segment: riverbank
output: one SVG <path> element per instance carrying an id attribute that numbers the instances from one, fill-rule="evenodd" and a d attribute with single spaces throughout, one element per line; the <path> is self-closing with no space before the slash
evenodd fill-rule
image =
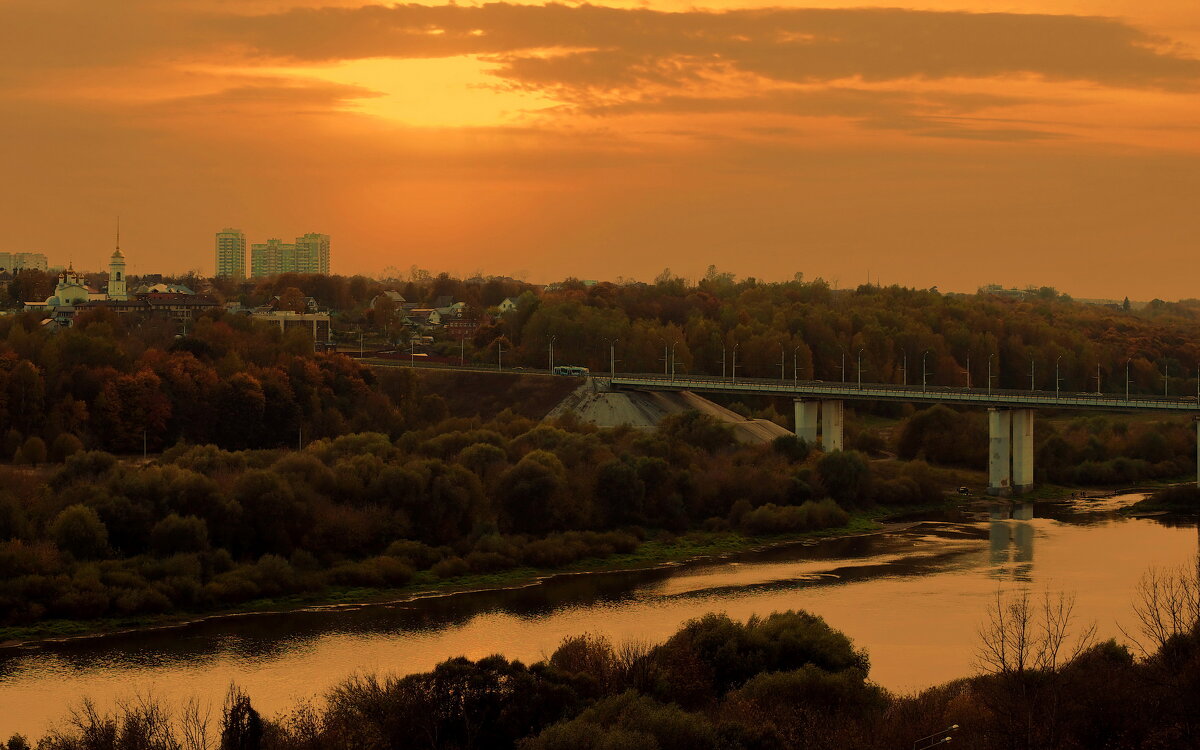
<path id="1" fill-rule="evenodd" d="M 649 537 L 631 552 L 583 559 L 562 567 L 546 568 L 521 567 L 496 572 L 439 579 L 427 570 L 417 573 L 407 586 L 391 588 L 337 587 L 319 592 L 253 600 L 235 608 L 206 612 L 186 612 L 140 617 L 86 620 L 50 620 L 31 625 L 0 628 L 0 649 L 12 649 L 46 643 L 182 627 L 197 622 L 297 611 L 398 604 L 422 598 L 488 590 L 515 589 L 535 585 L 552 577 L 640 571 L 659 567 L 722 559 L 739 554 L 832 538 L 849 537 L 899 529 L 916 522 L 912 516 L 972 505 L 949 499 L 944 503 L 896 507 L 878 507 L 852 513 L 849 522 L 841 527 L 788 534 L 752 536 L 732 531 L 690 531 L 679 535 L 661 531 Z M 893 517 L 909 519 L 902 523 L 887 523 Z"/>

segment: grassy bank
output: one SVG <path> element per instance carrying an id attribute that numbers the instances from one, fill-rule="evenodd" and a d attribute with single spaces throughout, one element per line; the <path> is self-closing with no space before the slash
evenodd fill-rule
<path id="1" fill-rule="evenodd" d="M 369 604 L 470 591 L 519 587 L 549 576 L 642 570 L 662 565 L 701 559 L 714 559 L 764 548 L 826 538 L 850 536 L 883 530 L 886 517 L 943 509 L 950 503 L 942 504 L 866 509 L 851 514 L 849 522 L 840 527 L 790 534 L 752 536 L 733 531 L 691 531 L 677 535 L 662 531 L 650 536 L 631 552 L 584 559 L 562 567 L 550 568 L 521 567 L 485 574 L 471 574 L 441 580 L 428 570 L 417 572 L 409 585 L 396 588 L 334 587 L 318 592 L 252 600 L 235 608 L 197 612 L 177 612 L 152 616 L 87 620 L 49 620 L 26 626 L 0 627 L 0 647 L 46 640 L 91 636 L 173 626 L 200 619 L 289 611 L 308 607 Z"/>

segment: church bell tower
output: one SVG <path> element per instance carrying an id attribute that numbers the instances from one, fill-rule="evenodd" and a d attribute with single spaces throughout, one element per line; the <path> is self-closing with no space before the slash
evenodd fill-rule
<path id="1" fill-rule="evenodd" d="M 108 289 L 107 293 L 108 299 L 116 301 L 124 301 L 130 299 L 127 292 L 126 271 L 126 265 L 124 257 L 119 245 L 119 220 L 118 222 L 116 241 L 116 248 L 110 259 Z"/>

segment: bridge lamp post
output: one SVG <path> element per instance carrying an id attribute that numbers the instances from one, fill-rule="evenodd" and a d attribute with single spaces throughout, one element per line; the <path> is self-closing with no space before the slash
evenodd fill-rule
<path id="1" fill-rule="evenodd" d="M 932 350 L 925 350 L 922 354 L 922 392 L 925 392 L 927 387 L 927 376 L 928 372 L 926 366 L 926 356 Z"/>
<path id="2" fill-rule="evenodd" d="M 1056 359 L 1055 378 L 1055 397 L 1058 401 L 1060 392 L 1060 362 L 1063 355 L 1059 355 Z"/>
<path id="3" fill-rule="evenodd" d="M 793 361 L 794 385 L 798 387 L 798 352 L 799 346 L 796 346 L 793 351 Z M 1198 367 L 1198 392 L 1200 392 L 1200 367 Z"/>
<path id="4" fill-rule="evenodd" d="M 988 375 L 987 386 L 988 394 L 991 395 L 992 391 L 992 360 L 996 353 L 990 353 L 988 359 Z"/>
<path id="5" fill-rule="evenodd" d="M 619 338 L 617 339 L 612 339 L 610 342 L 610 377 L 615 379 L 615 345 L 619 342 Z"/>
<path id="6" fill-rule="evenodd" d="M 781 382 L 785 381 L 786 375 L 786 348 L 784 344 L 781 344 Z"/>
<path id="7" fill-rule="evenodd" d="M 735 343 L 732 353 L 731 372 L 732 384 L 736 384 L 737 355 L 740 344 Z"/>
<path id="8" fill-rule="evenodd" d="M 1169 373 L 1169 362 L 1164 362 L 1164 398 L 1168 396 Z"/>
<path id="9" fill-rule="evenodd" d="M 502 370 L 502 360 L 503 346 L 501 341 L 497 338 L 498 356 L 498 370 Z"/>
<path id="10" fill-rule="evenodd" d="M 680 341 L 676 340 L 672 342 L 670 349 L 670 376 L 673 381 L 675 377 L 675 347 Z"/>
<path id="11" fill-rule="evenodd" d="M 1032 393 L 1035 389 L 1035 361 L 1031 356 L 1031 385 L 1030 390 Z"/>
<path id="12" fill-rule="evenodd" d="M 970 361 L 970 357 L 969 352 L 966 356 L 966 367 L 965 371 L 966 375 L 966 386 L 968 390 L 971 388 L 971 376 Z"/>
<path id="13" fill-rule="evenodd" d="M 1130 390 L 1130 364 L 1133 357 L 1128 357 L 1125 368 L 1126 379 L 1125 388 L 1125 398 L 1127 402 L 1129 400 Z"/>
<path id="14" fill-rule="evenodd" d="M 846 380 L 845 373 L 845 361 L 846 351 L 843 347 L 839 347 L 841 350 L 841 380 L 844 385 Z"/>
<path id="15" fill-rule="evenodd" d="M 548 371 L 553 373 L 554 369 L 554 347 L 557 337 L 556 335 L 552 335 L 549 340 L 548 363 Z"/>
<path id="16" fill-rule="evenodd" d="M 864 350 L 860 348 L 857 353 L 857 387 L 860 391 L 862 388 L 862 360 L 861 356 Z"/>
<path id="17" fill-rule="evenodd" d="M 907 387 L 907 352 L 906 349 L 903 353 L 903 378 L 902 382 L 903 386 Z"/>
<path id="18" fill-rule="evenodd" d="M 726 345 L 722 343 L 722 355 L 721 359 L 722 371 L 721 377 L 723 381 L 726 377 Z"/>
<path id="19" fill-rule="evenodd" d="M 951 733 L 959 728 L 959 724 L 955 724 L 945 729 L 914 741 L 913 746 L 914 750 L 922 750 L 952 741 Z"/>

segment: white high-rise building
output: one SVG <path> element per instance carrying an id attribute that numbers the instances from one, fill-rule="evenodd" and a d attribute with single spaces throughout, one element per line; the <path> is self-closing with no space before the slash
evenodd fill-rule
<path id="1" fill-rule="evenodd" d="M 330 238 L 328 234 L 309 233 L 295 239 L 297 272 L 302 273 L 329 274 L 330 269 Z"/>
<path id="2" fill-rule="evenodd" d="M 215 275 L 219 277 L 246 278 L 246 242 L 244 234 L 239 229 L 225 228 L 215 234 Z"/>
<path id="3" fill-rule="evenodd" d="M 273 238 L 264 243 L 254 243 L 251 247 L 251 277 L 258 278 L 287 273 L 316 274 L 328 274 L 330 266 L 330 235 L 310 233 L 297 238 L 294 243 L 284 243 L 279 239 Z"/>
<path id="4" fill-rule="evenodd" d="M 0 269 L 11 272 L 21 270 L 35 270 L 46 271 L 48 267 L 47 257 L 43 253 L 27 252 L 0 252 Z"/>

